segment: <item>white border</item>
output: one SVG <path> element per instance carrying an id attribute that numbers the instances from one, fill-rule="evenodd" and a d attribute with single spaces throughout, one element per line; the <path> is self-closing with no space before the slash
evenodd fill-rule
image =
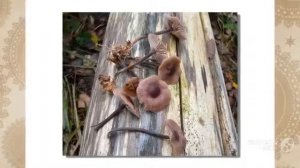
<path id="1" fill-rule="evenodd" d="M 73 0 L 48 1 L 34 0 L 26 0 L 26 7 L 26 167 L 31 168 L 53 168 L 54 166 L 78 168 L 87 167 L 121 167 L 125 165 L 132 167 L 158 167 L 181 166 L 214 167 L 219 168 L 220 166 L 233 168 L 248 167 L 274 167 L 274 151 L 273 147 L 274 137 L 274 28 L 274 0 L 250 0 L 246 1 L 236 0 L 214 0 L 198 2 L 194 0 L 186 0 L 179 2 L 172 0 L 125 0 L 121 1 L 109 0 L 104 1 L 94 0 L 77 1 Z M 151 11 L 237 11 L 241 16 L 241 112 L 241 158 L 190 158 L 172 159 L 160 158 L 153 160 L 148 158 L 141 159 L 127 158 L 123 159 L 99 158 L 80 159 L 76 158 L 65 158 L 62 154 L 62 76 L 62 14 L 65 11 L 135 11 L 140 12 Z"/>

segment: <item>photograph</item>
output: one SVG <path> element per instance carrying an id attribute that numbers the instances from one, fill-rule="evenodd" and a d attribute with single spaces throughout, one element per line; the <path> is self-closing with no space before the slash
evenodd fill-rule
<path id="1" fill-rule="evenodd" d="M 238 12 L 92 12 L 62 12 L 62 69 L 62 105 L 62 155 L 68 157 L 227 157 L 240 158 L 240 153 L 240 117 L 240 50 L 240 18 Z"/>

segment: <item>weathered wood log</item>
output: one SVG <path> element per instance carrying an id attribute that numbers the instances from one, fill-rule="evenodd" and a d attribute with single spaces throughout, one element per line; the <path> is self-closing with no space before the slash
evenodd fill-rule
<path id="1" fill-rule="evenodd" d="M 224 151 L 224 156 L 236 156 L 239 154 L 238 145 L 238 137 L 234 123 L 232 114 L 228 98 L 224 80 L 221 66 L 219 56 L 217 50 L 216 45 L 214 45 L 215 50 L 214 51 L 214 56 L 210 59 L 209 63 L 211 72 L 211 78 L 213 81 L 213 85 L 215 94 L 215 98 L 218 116 L 219 117 L 220 129 L 221 132 Z M 201 13 L 201 20 L 203 24 L 204 33 L 205 37 L 206 45 L 211 41 L 215 42 L 213 32 L 211 28 L 211 25 L 208 13 Z"/>
<path id="2" fill-rule="evenodd" d="M 171 155 L 171 149 L 168 142 L 164 142 L 160 139 L 145 134 L 137 133 L 122 133 L 110 139 L 107 138 L 107 134 L 112 128 L 127 127 L 137 127 L 159 132 L 164 132 L 166 116 L 170 116 L 174 119 L 178 117 L 177 121 L 180 121 L 179 116 L 179 99 L 176 93 L 179 89 L 178 85 L 176 86 L 170 87 L 172 91 L 172 99 L 170 107 L 162 112 L 153 113 L 147 112 L 140 107 L 141 116 L 139 120 L 131 115 L 127 110 L 116 117 L 96 133 L 90 126 L 98 123 L 108 116 L 120 103 L 116 98 L 102 91 L 99 87 L 99 82 L 95 79 L 91 101 L 86 121 L 81 145 L 80 156 L 150 156 Z M 161 14 L 157 13 L 150 14 L 142 13 L 112 13 L 109 18 L 104 43 L 104 45 L 110 46 L 112 44 L 124 43 L 127 40 L 131 40 L 141 35 L 163 29 L 164 25 L 163 19 L 170 14 L 165 13 Z M 114 65 L 107 62 L 107 52 L 104 48 L 101 52 L 97 68 L 96 74 L 108 74 L 112 76 L 117 71 Z M 142 40 L 134 46 L 132 53 L 133 57 L 142 56 L 150 52 L 148 40 Z M 161 37 L 164 42 L 168 44 L 169 51 L 174 52 L 176 51 L 174 39 L 167 34 Z M 144 78 L 156 72 L 145 69 L 138 71 L 136 71 L 139 77 Z M 127 78 L 123 75 L 119 75 L 117 82 L 117 84 L 120 88 Z"/>
<path id="3" fill-rule="evenodd" d="M 178 14 L 164 13 L 111 13 L 109 18 L 106 32 L 104 40 L 104 45 L 110 46 L 113 44 L 119 44 L 145 34 L 157 31 L 163 30 L 166 23 L 166 17 L 172 15 L 177 15 L 184 23 L 187 28 L 188 39 L 184 41 L 179 41 L 169 34 L 165 34 L 160 37 L 163 42 L 167 44 L 169 55 L 176 55 L 180 57 L 182 61 L 181 67 L 183 72 L 180 83 L 176 85 L 168 85 L 172 95 L 171 103 L 168 108 L 161 112 L 147 112 L 139 105 L 141 116 L 139 120 L 126 110 L 105 125 L 97 132 L 93 130 L 92 126 L 102 121 L 120 105 L 120 100 L 99 88 L 99 82 L 97 78 L 98 74 L 108 74 L 112 76 L 116 71 L 116 67 L 107 61 L 107 49 L 103 47 L 99 57 L 93 89 L 91 101 L 87 116 L 81 141 L 80 156 L 171 156 L 171 148 L 169 140 L 164 140 L 141 133 L 119 133 L 111 138 L 107 138 L 107 133 L 113 128 L 130 127 L 142 128 L 160 133 L 168 134 L 165 128 L 165 123 L 167 119 L 173 119 L 184 131 L 188 142 L 185 151 L 187 156 L 214 156 L 229 155 L 226 151 L 228 147 L 223 145 L 224 125 L 227 126 L 227 118 L 233 117 L 227 114 L 229 111 L 226 105 L 225 112 L 220 112 L 215 95 L 214 82 L 223 82 L 217 85 L 224 85 L 224 80 L 220 81 L 212 77 L 214 75 L 208 59 L 206 55 L 206 44 L 202 22 L 198 13 L 182 13 Z M 138 42 L 134 47 L 131 54 L 134 57 L 143 56 L 149 53 L 149 44 L 146 38 Z M 139 77 L 144 78 L 157 72 L 145 68 L 134 71 Z M 123 73 L 119 75 L 116 83 L 118 87 L 122 87 L 128 77 Z M 219 117 L 226 116 L 226 121 L 220 125 L 218 121 L 224 121 L 225 119 L 220 120 Z M 229 135 L 234 135 L 232 129 L 228 129 Z M 226 104 L 227 99 L 222 99 Z M 232 140 L 232 144 L 237 142 Z"/>
<path id="4" fill-rule="evenodd" d="M 187 29 L 187 39 L 184 41 L 179 41 L 178 48 L 178 55 L 182 58 L 183 72 L 181 76 L 181 84 L 183 115 L 183 119 L 184 131 L 187 138 L 186 154 L 190 156 L 223 156 L 221 136 L 219 132 L 218 121 L 218 116 L 213 114 L 216 113 L 216 108 L 214 94 L 213 82 L 210 76 L 211 76 L 208 59 L 205 51 L 206 45 L 204 37 L 202 25 L 200 17 L 198 13 L 181 13 L 177 15 L 184 23 Z"/>

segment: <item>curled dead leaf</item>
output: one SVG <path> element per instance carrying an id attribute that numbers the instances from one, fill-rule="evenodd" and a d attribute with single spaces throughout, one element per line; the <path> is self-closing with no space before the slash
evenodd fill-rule
<path id="1" fill-rule="evenodd" d="M 128 41 L 124 44 L 120 44 L 112 46 L 110 51 L 109 53 L 108 60 L 116 64 L 118 64 L 127 57 L 131 55 L 131 53 L 132 45 L 130 41 Z"/>
<path id="2" fill-rule="evenodd" d="M 79 96 L 79 100 L 83 101 L 85 104 L 85 105 L 89 106 L 90 102 L 90 97 L 85 93 L 81 93 Z"/>
<path id="3" fill-rule="evenodd" d="M 77 102 L 77 107 L 80 108 L 85 108 L 86 106 L 85 102 L 84 101 L 79 99 Z"/>
<path id="4" fill-rule="evenodd" d="M 103 89 L 106 91 L 108 91 L 112 92 L 116 87 L 114 82 L 112 80 L 111 82 L 111 77 L 107 75 L 103 75 L 101 73 L 98 78 L 99 81 L 101 86 L 102 86 L 102 90 Z"/>

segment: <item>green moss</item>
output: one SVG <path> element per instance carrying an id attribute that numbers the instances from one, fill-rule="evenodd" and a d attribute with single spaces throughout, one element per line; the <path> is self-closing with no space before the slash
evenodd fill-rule
<path id="1" fill-rule="evenodd" d="M 184 114 L 189 114 L 191 110 L 190 103 L 188 96 L 184 96 L 183 94 L 182 101 L 182 110 Z"/>
<path id="2" fill-rule="evenodd" d="M 188 84 L 184 74 L 182 72 L 181 79 L 181 84 L 182 100 L 182 110 L 184 114 L 189 114 L 191 110 L 189 96 L 187 95 L 188 91 Z"/>

